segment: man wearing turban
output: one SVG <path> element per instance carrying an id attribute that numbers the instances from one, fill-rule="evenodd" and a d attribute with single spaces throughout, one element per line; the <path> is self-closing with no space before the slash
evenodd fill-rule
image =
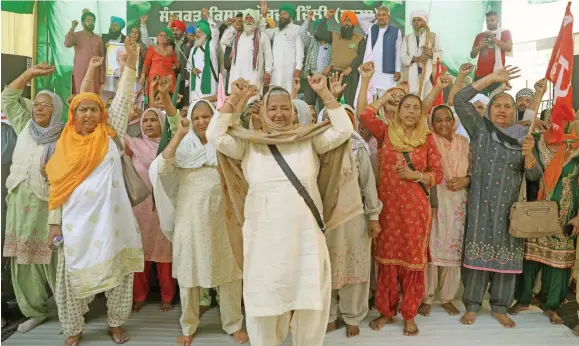
<path id="1" fill-rule="evenodd" d="M 111 16 L 110 23 L 109 32 L 101 36 L 107 51 L 106 57 L 108 56 L 109 46 L 113 44 L 119 45 L 123 43 L 126 37 L 121 31 L 125 28 L 125 20 L 119 17 Z M 113 98 L 118 88 L 118 79 L 120 78 L 113 75 L 106 75 L 104 79 L 104 84 L 101 92 L 103 99 Z M 123 55 L 123 52 L 116 51 L 115 56 L 119 57 Z M 119 65 L 114 69 L 120 68 L 124 61 L 119 61 Z M 105 59 L 105 72 L 107 69 L 108 59 Z M 124 50 L 124 46 L 123 48 L 119 48 L 119 50 Z"/>
<path id="2" fill-rule="evenodd" d="M 168 26 L 172 33 L 173 34 L 174 50 L 180 65 L 180 71 L 176 73 L 181 73 L 182 78 L 179 87 L 178 85 L 178 90 L 182 91 L 185 90 L 187 82 L 189 75 L 185 69 L 188 58 L 190 54 L 192 45 L 187 38 L 185 34 L 187 29 L 185 23 L 179 19 L 175 19 L 170 21 Z M 184 92 L 184 101 L 187 105 L 189 102 L 189 94 Z"/>
<path id="3" fill-rule="evenodd" d="M 260 29 L 265 32 L 273 42 L 272 48 L 273 56 L 273 68 L 271 80 L 272 85 L 280 86 L 289 91 L 292 91 L 292 83 L 295 78 L 299 79 L 303 65 L 304 55 L 304 48 L 301 36 L 300 26 L 291 23 L 296 17 L 296 7 L 292 4 L 281 4 L 279 12 L 279 23 L 278 27 L 271 29 L 267 29 L 268 7 L 265 0 L 261 8 L 261 18 L 259 22 Z"/>
<path id="4" fill-rule="evenodd" d="M 210 18 L 207 20 L 203 19 L 196 23 L 196 33 L 194 43 L 187 61 L 186 68 L 190 77 L 189 88 L 189 102 L 203 98 L 214 98 L 217 92 L 218 76 L 221 69 L 218 58 L 220 54 L 219 33 L 219 29 L 215 22 Z"/>
<path id="5" fill-rule="evenodd" d="M 231 66 L 228 84 L 228 91 L 231 87 L 231 83 L 237 79 L 242 78 L 254 85 L 262 92 L 264 87 L 270 83 L 273 66 L 273 58 L 270 39 L 268 35 L 262 34 L 258 27 L 259 13 L 252 9 L 247 9 L 242 12 L 243 22 L 242 30 L 239 30 L 232 24 L 224 33 L 221 39 L 221 44 L 231 48 L 230 58 L 231 62 Z"/>
<path id="6" fill-rule="evenodd" d="M 440 44 L 440 40 L 437 34 L 428 30 L 424 27 L 428 22 L 428 14 L 424 11 L 418 10 L 411 13 L 413 32 L 405 37 L 402 43 L 402 50 L 401 59 L 404 67 L 403 71 L 402 80 L 407 80 L 410 88 L 409 92 L 419 96 L 422 100 L 429 94 L 432 89 L 432 79 L 436 70 L 436 64 L 438 60 L 442 61 L 442 50 Z"/>
<path id="7" fill-rule="evenodd" d="M 358 19 L 355 13 L 351 11 L 342 12 L 340 32 L 332 32 L 328 30 L 325 24 L 329 18 L 333 17 L 335 13 L 335 9 L 330 9 L 324 19 L 322 19 L 322 24 L 317 27 L 315 34 L 316 39 L 331 43 L 333 51 L 332 58 L 330 62 L 330 75 L 334 73 L 342 74 L 343 78 L 343 83 L 347 85 L 344 91 L 344 98 L 346 103 L 353 107 L 355 101 L 356 91 L 359 79 L 359 74 L 358 69 L 364 58 L 364 53 L 366 49 L 366 41 L 362 35 L 354 32 L 355 28 L 358 24 Z"/>

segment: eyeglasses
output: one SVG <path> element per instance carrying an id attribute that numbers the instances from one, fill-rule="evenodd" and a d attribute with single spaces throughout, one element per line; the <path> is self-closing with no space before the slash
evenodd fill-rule
<path id="1" fill-rule="evenodd" d="M 33 107 L 38 107 L 40 106 L 44 108 L 48 108 L 53 106 L 53 105 L 46 102 L 35 102 L 31 105 L 33 105 Z"/>

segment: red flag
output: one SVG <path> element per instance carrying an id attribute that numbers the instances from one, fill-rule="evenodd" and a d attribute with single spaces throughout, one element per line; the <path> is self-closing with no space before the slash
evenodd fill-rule
<path id="1" fill-rule="evenodd" d="M 439 77 L 445 73 L 446 73 L 446 69 L 441 63 L 439 57 L 437 60 L 433 86 L 436 86 Z M 432 109 L 431 107 L 430 114 L 434 108 L 435 107 L 439 105 L 444 104 L 444 91 L 441 91 L 441 92 L 438 97 L 434 101 Z"/>
<path id="2" fill-rule="evenodd" d="M 553 137 L 557 143 L 561 142 L 563 135 L 563 120 L 573 121 L 574 117 L 574 111 L 572 105 L 572 80 L 574 55 L 573 26 L 573 16 L 570 9 L 571 3 L 570 1 L 567 6 L 559 34 L 555 43 L 545 77 L 553 83 L 554 87 L 554 96 L 551 122 L 552 120 Z"/>

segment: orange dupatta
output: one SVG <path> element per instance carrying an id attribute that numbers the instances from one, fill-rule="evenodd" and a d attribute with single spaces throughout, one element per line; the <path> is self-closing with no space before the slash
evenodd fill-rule
<path id="1" fill-rule="evenodd" d="M 100 96 L 94 93 L 85 92 L 76 95 L 70 103 L 67 123 L 56 145 L 55 153 L 46 165 L 46 171 L 50 185 L 49 192 L 49 211 L 57 208 L 68 199 L 73 192 L 102 162 L 108 151 L 108 138 L 117 134 L 108 124 L 108 115 Z M 85 136 L 80 135 L 75 128 L 75 110 L 83 100 L 91 100 L 97 102 L 101 109 L 101 123 L 97 125 L 95 131 Z"/>
<path id="2" fill-rule="evenodd" d="M 544 172 L 544 180 L 545 184 L 539 189 L 538 199 L 541 200 L 545 199 L 554 189 L 559 179 L 563 169 L 563 167 L 568 156 L 572 154 L 574 150 L 579 150 L 579 138 L 576 127 L 570 126 L 571 130 L 569 134 L 564 134 L 562 142 Z M 548 144 L 554 144 L 553 133 L 552 129 L 549 129 L 544 135 L 545 142 Z M 570 150 L 566 150 L 568 145 Z"/>

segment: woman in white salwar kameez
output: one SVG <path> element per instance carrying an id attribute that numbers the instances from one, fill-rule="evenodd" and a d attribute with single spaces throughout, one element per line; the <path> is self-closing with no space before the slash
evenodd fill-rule
<path id="1" fill-rule="evenodd" d="M 215 111 L 211 103 L 205 100 L 196 100 L 189 106 L 187 117 L 179 120 L 178 130 L 168 145 L 152 164 L 149 170 L 162 230 L 173 243 L 173 277 L 177 279 L 179 285 L 182 310 L 181 323 L 182 333 L 177 342 L 179 346 L 187 346 L 191 344 L 199 324 L 200 314 L 200 297 L 204 289 L 216 288 L 218 292 L 223 330 L 232 336 L 238 344 L 248 343 L 247 333 L 242 329 L 243 317 L 241 305 L 242 295 L 242 272 L 234 256 L 228 236 L 225 219 L 225 212 L 215 147 L 207 143 L 205 133 L 208 125 Z"/>
<path id="2" fill-rule="evenodd" d="M 219 112 L 212 120 L 207 131 L 207 139 L 217 148 L 224 187 L 230 208 L 226 213 L 232 244 L 239 240 L 240 233 L 230 230 L 242 225 L 243 255 L 235 257 L 243 264 L 244 299 L 248 332 L 253 346 L 273 346 L 282 344 L 291 330 L 295 346 L 323 346 L 329 313 L 331 290 L 331 276 L 329 256 L 324 235 L 311 210 L 281 169 L 267 144 L 275 145 L 311 198 L 330 229 L 336 227 L 363 212 L 361 198 L 351 197 L 353 190 L 359 192 L 351 145 L 348 141 L 353 131 L 352 124 L 344 110 L 329 91 L 323 75 L 309 77 L 310 84 L 327 106 L 330 120 L 316 125 L 304 126 L 294 123 L 293 107 L 290 95 L 285 89 L 274 87 L 264 98 L 260 114 L 262 131 L 247 130 L 236 124 L 238 119 L 233 119 L 233 113 L 247 82 L 239 79 L 233 83 L 232 93 Z"/>
<path id="3" fill-rule="evenodd" d="M 60 323 L 67 338 L 63 345 L 78 346 L 84 329 L 84 315 L 88 310 L 88 305 L 98 293 L 104 292 L 107 298 L 109 332 L 114 342 L 120 344 L 128 342 L 128 336 L 121 326 L 127 321 L 132 308 L 133 273 L 143 271 L 144 259 L 139 230 L 124 183 L 120 149 L 114 141 L 122 143 L 126 132 L 132 90 L 135 80 L 135 69 L 137 58 L 137 47 L 131 39 L 125 39 L 125 46 L 128 56 L 126 67 L 121 77 L 118 90 L 110 109 L 110 119 L 100 97 L 93 93 L 80 93 L 71 102 L 68 115 L 68 122 L 57 143 L 55 153 L 46 166 L 46 170 L 50 184 L 49 211 L 49 222 L 51 229 L 48 241 L 50 246 L 56 236 L 64 237 L 64 244 L 58 251 L 58 262 L 55 295 Z"/>

